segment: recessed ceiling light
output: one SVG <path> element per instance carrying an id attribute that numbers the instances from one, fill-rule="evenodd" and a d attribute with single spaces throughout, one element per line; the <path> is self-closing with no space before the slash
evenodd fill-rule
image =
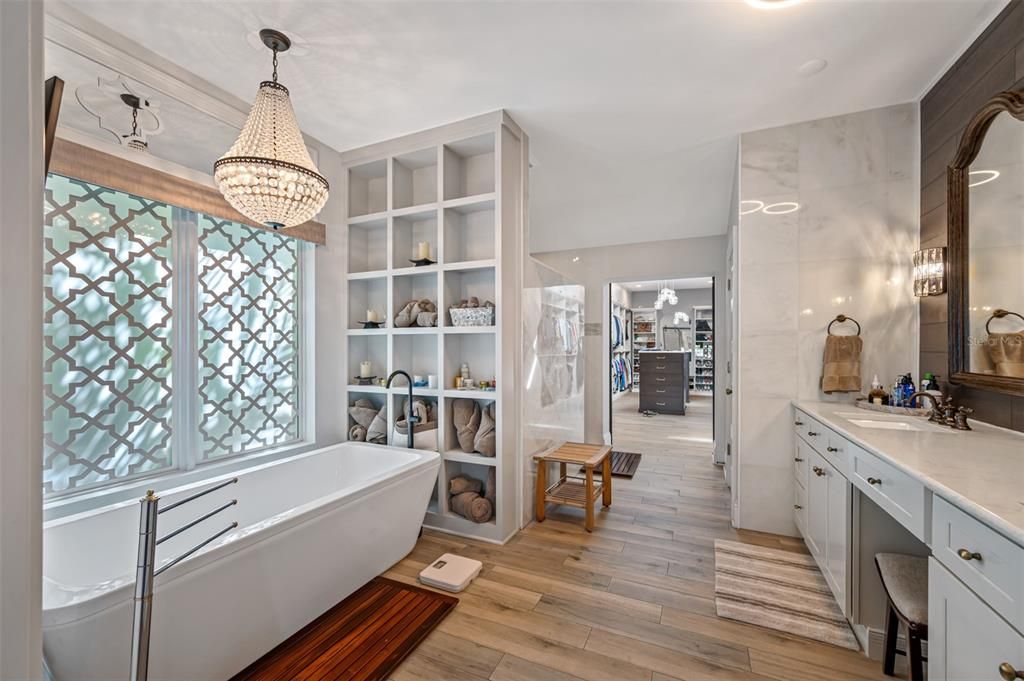
<path id="1" fill-rule="evenodd" d="M 750 6 L 759 9 L 772 10 L 781 9 L 795 5 L 803 0 L 744 0 Z"/>
<path id="2" fill-rule="evenodd" d="M 800 66 L 797 72 L 801 77 L 809 77 L 817 74 L 826 69 L 828 65 L 827 61 L 823 59 L 813 59 L 806 62 Z"/>
<path id="3" fill-rule="evenodd" d="M 580 261 L 580 257 L 579 256 L 575 256 L 572 258 L 572 262 L 575 263 Z"/>
<path id="4" fill-rule="evenodd" d="M 764 208 L 765 204 L 763 201 L 755 200 L 745 200 L 739 202 L 740 208 L 740 215 L 745 215 L 759 211 Z M 751 207 L 745 209 L 742 207 L 746 205 Z"/>
<path id="5" fill-rule="evenodd" d="M 977 170 L 968 172 L 969 178 L 969 187 L 975 187 L 995 180 L 1000 176 L 1000 172 L 995 170 Z"/>
<path id="6" fill-rule="evenodd" d="M 634 285 L 636 289 L 637 288 L 641 288 L 642 286 L 642 284 L 638 284 L 640 283 Z"/>
<path id="7" fill-rule="evenodd" d="M 763 213 L 771 215 L 778 215 L 790 213 L 800 209 L 800 205 L 795 202 L 780 202 L 764 206 Z"/>

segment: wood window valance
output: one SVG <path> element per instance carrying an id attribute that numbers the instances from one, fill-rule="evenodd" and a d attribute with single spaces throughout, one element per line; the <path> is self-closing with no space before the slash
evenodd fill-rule
<path id="1" fill-rule="evenodd" d="M 247 219 L 231 207 L 214 187 L 204 185 L 58 137 L 54 142 L 49 172 L 58 174 L 198 212 L 267 230 L 271 228 Z M 279 230 L 280 234 L 321 245 L 326 244 L 326 229 L 324 223 L 309 221 L 300 225 Z"/>

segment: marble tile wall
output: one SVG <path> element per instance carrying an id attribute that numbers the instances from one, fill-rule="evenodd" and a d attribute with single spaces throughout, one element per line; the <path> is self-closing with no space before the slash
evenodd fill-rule
<path id="1" fill-rule="evenodd" d="M 859 320 L 863 330 L 862 381 L 866 390 L 876 372 L 883 384 L 910 370 L 918 380 L 918 316 L 910 278 L 912 255 L 918 244 L 918 105 L 906 104 L 743 134 L 740 143 L 740 211 L 738 235 L 738 398 L 739 524 L 745 528 L 795 535 L 792 513 L 793 496 L 791 399 L 852 400 L 852 395 L 826 396 L 819 389 L 826 326 L 839 312 Z M 756 208 L 763 204 L 776 212 L 799 206 L 791 212 L 772 215 Z"/>

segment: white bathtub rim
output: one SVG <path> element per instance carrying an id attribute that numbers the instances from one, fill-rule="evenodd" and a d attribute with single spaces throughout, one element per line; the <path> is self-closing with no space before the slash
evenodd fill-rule
<path id="1" fill-rule="evenodd" d="M 216 561 L 221 560 L 281 533 L 314 521 L 324 514 L 338 510 L 357 502 L 367 495 L 393 487 L 440 462 L 439 452 L 423 450 L 415 450 L 419 455 L 418 459 L 370 479 L 358 486 L 348 486 L 328 495 L 320 497 L 229 534 L 171 568 L 158 579 L 161 586 L 168 585 Z M 134 574 L 130 572 L 113 580 L 89 587 L 80 587 L 80 596 L 66 603 L 48 608 L 44 601 L 43 614 L 44 629 L 65 626 L 95 616 L 132 599 L 131 588 L 134 583 Z M 119 503 L 106 508 L 120 507 Z"/>

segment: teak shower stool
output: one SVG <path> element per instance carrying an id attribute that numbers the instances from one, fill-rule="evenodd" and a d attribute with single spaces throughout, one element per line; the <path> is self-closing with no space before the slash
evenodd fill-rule
<path id="1" fill-rule="evenodd" d="M 545 506 L 548 502 L 585 508 L 585 528 L 589 533 L 594 527 L 594 505 L 600 494 L 603 507 L 610 507 L 612 502 L 611 447 L 607 445 L 594 445 L 568 442 L 551 451 L 532 457 L 537 464 L 536 479 L 536 521 L 542 523 L 545 519 Z M 547 480 L 547 463 L 560 463 L 560 475 L 558 481 L 548 487 Z M 567 468 L 570 464 L 583 467 L 586 475 L 582 478 L 567 475 Z M 594 468 L 601 466 L 601 483 L 595 486 L 594 479 Z"/>

